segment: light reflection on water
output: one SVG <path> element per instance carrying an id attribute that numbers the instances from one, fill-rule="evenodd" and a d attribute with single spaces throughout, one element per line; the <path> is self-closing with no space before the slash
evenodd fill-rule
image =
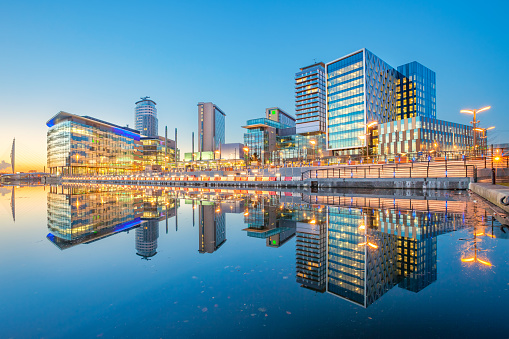
<path id="1" fill-rule="evenodd" d="M 1 293 L 1 314 L 9 321 L 0 326 L 0 331 L 14 337 L 33 336 L 57 337 L 74 336 L 184 336 L 208 333 L 213 337 L 231 334 L 280 336 L 310 334 L 334 335 L 341 327 L 343 336 L 379 335 L 391 329 L 389 318 L 407 319 L 409 311 L 426 315 L 428 321 L 416 323 L 416 318 L 408 318 L 409 324 L 426 332 L 416 332 L 411 336 L 427 336 L 432 329 L 442 336 L 474 333 L 469 328 L 478 321 L 488 323 L 493 335 L 501 333 L 505 323 L 497 323 L 496 315 L 485 316 L 470 308 L 471 317 L 460 317 L 463 327 L 458 328 L 458 322 L 446 324 L 443 315 L 455 320 L 461 310 L 450 303 L 452 298 L 459 308 L 463 302 L 481 308 L 492 307 L 508 300 L 507 242 L 509 227 L 500 223 L 486 203 L 456 192 L 431 192 L 419 197 L 396 191 L 362 192 L 283 192 L 235 190 L 128 188 L 109 186 L 59 186 L 14 189 L 2 187 L 2 213 L 0 217 L 6 235 L 1 244 L 4 270 L 9 278 Z M 56 328 L 42 324 L 37 327 L 23 327 L 21 312 L 33 306 L 51 323 L 62 308 L 74 313 L 66 316 L 65 326 Z M 91 302 L 69 303 L 69 299 L 85 297 L 78 291 L 92 287 Z M 41 205 L 47 206 L 44 225 L 41 212 L 33 223 L 25 219 Z M 23 241 L 47 229 L 44 243 Z M 40 276 L 44 287 L 34 299 L 28 292 L 34 289 Z M 138 314 L 137 320 L 150 326 L 143 330 L 129 321 Z M 27 280 L 17 285 L 20 270 Z M 472 295 L 481 286 L 484 298 Z M 14 249 L 23 253 L 20 257 L 13 256 Z M 87 314 L 79 315 L 83 303 Z"/>

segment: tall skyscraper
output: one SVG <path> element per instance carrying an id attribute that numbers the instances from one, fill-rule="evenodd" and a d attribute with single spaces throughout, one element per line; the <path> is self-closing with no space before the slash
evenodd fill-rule
<path id="1" fill-rule="evenodd" d="M 395 120 L 396 116 L 396 98 L 395 94 L 396 86 L 396 70 L 365 48 L 351 54 L 326 64 L 327 80 L 327 148 L 333 150 L 339 155 L 357 154 L 360 148 L 365 147 L 367 138 L 359 138 L 366 133 L 366 125 L 371 121 L 384 122 Z"/>
<path id="2" fill-rule="evenodd" d="M 309 66 L 301 68 L 295 75 L 296 109 L 296 134 L 317 134 L 326 132 L 326 94 L 325 65 L 322 61 Z"/>
<path id="3" fill-rule="evenodd" d="M 413 62 L 400 66 L 396 70 L 365 48 L 326 64 L 327 92 L 327 148 L 339 156 L 359 155 L 366 146 L 376 147 L 378 143 L 378 132 L 373 122 L 384 123 L 416 116 L 436 118 L 436 98 L 435 73 L 417 62 Z"/>
<path id="4" fill-rule="evenodd" d="M 146 96 L 146 97 L 139 98 L 142 100 L 136 102 L 135 113 L 135 129 L 139 131 L 143 136 L 152 137 L 158 137 L 158 124 L 156 104 L 154 101 L 149 99 L 150 97 Z"/>
<path id="5" fill-rule="evenodd" d="M 198 132 L 199 136 L 198 143 L 198 151 L 200 152 L 215 151 L 219 149 L 221 144 L 225 144 L 225 113 L 214 104 L 210 102 L 205 103 L 201 101 L 198 105 Z"/>
<path id="6" fill-rule="evenodd" d="M 397 82 L 398 86 L 396 90 L 398 99 L 397 106 L 397 111 L 398 119 L 404 119 L 418 116 L 436 119 L 436 76 L 435 72 L 415 61 L 404 65 L 398 66 L 397 70 L 400 74 Z"/>

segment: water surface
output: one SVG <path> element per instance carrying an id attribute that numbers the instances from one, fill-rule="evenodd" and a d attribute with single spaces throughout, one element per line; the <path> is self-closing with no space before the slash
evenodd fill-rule
<path id="1" fill-rule="evenodd" d="M 147 338 L 204 336 L 281 337 L 321 336 L 330 337 L 461 337 L 508 337 L 507 306 L 509 299 L 508 228 L 496 220 L 489 205 L 463 192 L 429 192 L 417 194 L 405 191 L 281 192 L 226 190 L 161 190 L 153 188 L 121 188 L 113 186 L 86 186 L 70 185 L 54 187 L 0 187 L 0 262 L 0 338 L 92 338 Z"/>

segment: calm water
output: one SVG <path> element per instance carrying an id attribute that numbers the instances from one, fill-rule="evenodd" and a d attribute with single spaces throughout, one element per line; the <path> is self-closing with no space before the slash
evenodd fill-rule
<path id="1" fill-rule="evenodd" d="M 408 192 L 350 192 L 186 191 L 161 190 L 146 188 L 137 190 L 100 186 L 61 186 L 55 187 L 0 188 L 0 278 L 0 338 L 92 338 L 229 337 L 295 337 L 310 336 L 339 337 L 508 337 L 509 267 L 509 227 L 499 224 L 488 206 L 463 192 L 428 192 L 427 196 L 413 196 Z"/>

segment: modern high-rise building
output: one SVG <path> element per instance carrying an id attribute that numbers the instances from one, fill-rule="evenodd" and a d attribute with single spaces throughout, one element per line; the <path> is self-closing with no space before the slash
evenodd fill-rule
<path id="1" fill-rule="evenodd" d="M 398 66 L 397 70 L 399 74 L 396 91 L 398 100 L 397 103 L 397 113 L 398 119 L 404 119 L 417 116 L 421 117 L 436 118 L 436 77 L 435 72 L 415 61 L 404 65 Z"/>
<path id="2" fill-rule="evenodd" d="M 351 54 L 326 64 L 327 84 L 327 148 L 335 151 L 335 155 L 345 155 L 358 154 L 359 149 L 366 146 L 367 138 L 361 139 L 361 136 L 366 135 L 367 124 L 373 121 L 382 122 L 396 120 L 396 87 L 397 71 L 365 48 Z"/>
<path id="3" fill-rule="evenodd" d="M 325 65 L 322 61 L 309 66 L 301 68 L 295 75 L 296 109 L 296 133 L 305 135 L 312 134 L 326 133 L 326 94 Z"/>
<path id="4" fill-rule="evenodd" d="M 225 113 L 216 105 L 210 102 L 205 103 L 201 101 L 198 105 L 198 152 L 217 151 L 220 147 L 220 145 L 225 143 Z"/>
<path id="5" fill-rule="evenodd" d="M 394 68 L 366 49 L 363 49 L 326 64 L 327 90 L 327 148 L 333 151 L 334 155 L 341 156 L 359 155 L 370 146 L 376 146 L 378 142 L 378 131 L 375 125 L 417 116 L 431 118 L 436 118 L 436 84 L 435 73 L 417 62 L 413 62 Z"/>
<path id="6" fill-rule="evenodd" d="M 136 102 L 135 113 L 135 129 L 139 131 L 143 136 L 152 137 L 158 137 L 158 124 L 156 104 L 154 101 L 149 99 L 150 97 L 146 96 L 146 97 L 139 98 L 142 100 Z"/>

